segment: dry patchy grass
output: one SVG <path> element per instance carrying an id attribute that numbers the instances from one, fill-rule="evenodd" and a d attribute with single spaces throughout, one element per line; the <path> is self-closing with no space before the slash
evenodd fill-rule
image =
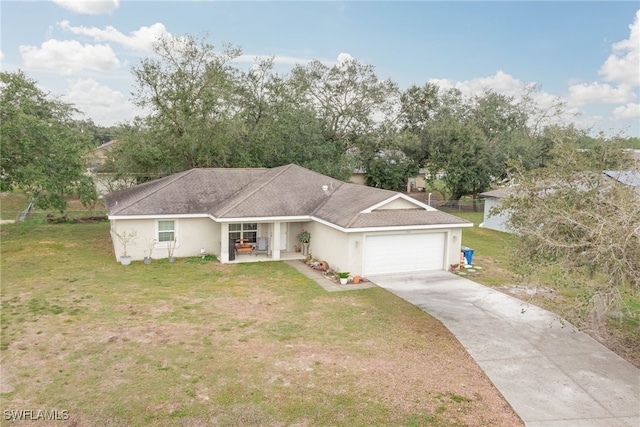
<path id="1" fill-rule="evenodd" d="M 295 426 L 414 425 L 514 426 L 523 424 L 485 375 L 442 324 L 410 304 L 378 288 L 340 293 L 326 293 L 321 287 L 281 262 L 223 266 L 219 263 L 157 262 L 147 266 L 140 262 L 124 267 L 115 262 L 109 242 L 108 224 L 44 225 L 15 224 L 2 229 L 2 407 L 7 410 L 38 409 L 70 411 L 69 425 L 81 426 L 150 425 L 243 425 Z"/>

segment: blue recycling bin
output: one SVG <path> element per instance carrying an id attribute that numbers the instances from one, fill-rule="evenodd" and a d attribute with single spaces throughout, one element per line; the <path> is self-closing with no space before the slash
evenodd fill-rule
<path id="1" fill-rule="evenodd" d="M 462 251 L 467 264 L 470 265 L 472 265 L 472 260 L 474 252 L 474 250 L 465 246 L 463 246 L 461 247 L 461 251 Z"/>

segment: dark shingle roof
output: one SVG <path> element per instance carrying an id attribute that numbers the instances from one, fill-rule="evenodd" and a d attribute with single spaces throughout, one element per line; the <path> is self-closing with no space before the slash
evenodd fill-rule
<path id="1" fill-rule="evenodd" d="M 512 194 L 514 189 L 510 188 L 500 188 L 498 189 L 492 190 L 485 192 L 479 194 L 480 197 L 501 198 L 505 198 Z"/>
<path id="2" fill-rule="evenodd" d="M 349 228 L 362 228 L 386 226 L 408 226 L 427 225 L 450 224 L 468 224 L 468 221 L 440 211 L 429 211 L 418 209 L 400 210 L 380 210 L 369 213 L 357 214 L 351 224 Z"/>
<path id="3" fill-rule="evenodd" d="M 234 196 L 240 189 L 252 183 L 265 173 L 266 169 L 192 169 L 130 188 L 114 192 L 103 196 L 109 215 L 153 215 L 186 214 L 210 214 L 223 202 Z"/>
<path id="4" fill-rule="evenodd" d="M 603 172 L 610 177 L 625 185 L 628 185 L 634 187 L 640 187 L 640 170 L 636 171 L 635 170 L 619 171 L 608 170 Z"/>
<path id="5" fill-rule="evenodd" d="M 109 216 L 204 214 L 219 218 L 252 218 L 288 216 L 312 216 L 345 228 L 378 227 L 408 225 L 465 224 L 469 222 L 439 211 L 427 211 L 416 204 L 416 209 L 383 210 L 366 213 L 361 212 L 398 195 L 398 193 L 354 184 L 349 184 L 295 165 L 287 165 L 270 169 L 194 169 L 105 195 L 105 201 Z"/>

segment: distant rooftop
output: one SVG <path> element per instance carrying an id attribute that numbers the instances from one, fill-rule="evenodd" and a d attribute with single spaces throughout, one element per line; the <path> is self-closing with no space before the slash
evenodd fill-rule
<path id="1" fill-rule="evenodd" d="M 604 171 L 605 174 L 623 184 L 628 185 L 634 187 L 640 187 L 640 171 L 614 171 L 608 170 L 610 171 Z"/>

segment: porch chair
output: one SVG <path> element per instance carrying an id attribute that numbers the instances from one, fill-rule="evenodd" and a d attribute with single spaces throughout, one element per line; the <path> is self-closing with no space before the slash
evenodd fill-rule
<path id="1" fill-rule="evenodd" d="M 265 252 L 269 256 L 268 237 L 257 237 L 256 246 L 253 251 L 256 255 L 256 257 L 258 252 Z"/>

